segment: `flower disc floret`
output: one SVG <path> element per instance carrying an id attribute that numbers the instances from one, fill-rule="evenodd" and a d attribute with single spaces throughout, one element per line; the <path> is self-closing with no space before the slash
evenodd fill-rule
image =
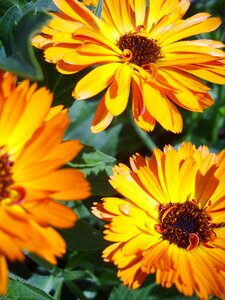
<path id="1" fill-rule="evenodd" d="M 11 169 L 13 165 L 13 163 L 14 162 L 10 161 L 9 156 L 7 153 L 2 153 L 1 152 L 3 152 L 3 147 L 0 147 L 0 197 L 0 201 L 3 199 L 8 197 L 9 196 L 9 192 L 8 189 L 13 182 L 12 173 Z"/>
<path id="2" fill-rule="evenodd" d="M 209 242 L 212 237 L 212 232 L 213 225 L 210 221 L 210 219 L 204 211 L 205 210 L 199 208 L 193 201 L 187 201 L 183 203 L 170 203 L 164 206 L 160 206 L 159 217 L 159 224 L 155 225 L 162 234 L 162 238 L 169 241 L 169 243 L 175 244 L 179 247 L 189 250 L 191 250 L 195 247 L 199 246 L 200 243 L 204 243 Z"/>
<path id="3" fill-rule="evenodd" d="M 120 38 L 117 45 L 122 51 L 126 53 L 128 49 L 130 52 L 130 56 L 127 60 L 127 55 L 125 59 L 131 63 L 132 63 L 141 67 L 145 65 L 147 65 L 151 63 L 154 63 L 162 56 L 160 51 L 160 47 L 158 46 L 156 41 L 152 39 L 148 39 L 147 37 L 135 34 L 126 34 Z"/>

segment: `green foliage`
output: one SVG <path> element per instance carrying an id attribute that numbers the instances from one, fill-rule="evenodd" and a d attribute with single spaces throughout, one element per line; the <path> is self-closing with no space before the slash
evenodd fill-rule
<path id="1" fill-rule="evenodd" d="M 74 228 L 67 230 L 62 230 L 60 231 L 67 243 L 67 245 L 70 250 L 75 250 L 73 249 L 84 251 L 90 251 L 99 250 L 103 249 L 106 245 L 106 242 L 103 240 L 102 235 L 99 231 L 94 228 L 89 223 L 79 220 Z"/>
<path id="2" fill-rule="evenodd" d="M 23 280 L 19 278 L 11 278 L 10 280 L 9 287 L 9 291 L 7 295 L 3 297 L 0 298 L 2 300 L 48 300 L 52 300 L 55 299 L 51 297 L 51 296 L 44 292 L 40 289 L 32 285 L 27 283 Z"/>
<path id="3" fill-rule="evenodd" d="M 102 5 L 102 0 L 99 0 L 97 6 L 95 10 L 95 13 L 100 19 L 102 15 L 102 7 L 103 3 Z"/>
<path id="4" fill-rule="evenodd" d="M 4 7 L 8 8 L 5 13 L 0 20 L 0 39 L 4 48 L 4 52 L 1 50 L 0 63 L 0 68 L 6 70 L 12 71 L 22 77 L 29 78 L 33 80 L 39 80 L 43 78 L 42 71 L 40 67 L 34 54 L 34 51 L 31 45 L 31 40 L 34 35 L 38 33 L 41 27 L 43 27 L 50 18 L 50 17 L 46 12 L 42 11 L 38 11 L 32 7 L 29 3 L 20 6 L 14 5 L 10 6 L 10 2 L 7 2 L 5 6 L 0 6 L 0 11 L 4 11 Z"/>
<path id="5" fill-rule="evenodd" d="M 146 285 L 146 284 L 140 289 L 136 289 L 134 290 L 130 289 L 123 285 L 119 285 L 119 286 L 114 288 L 111 293 L 109 297 L 109 300 L 118 300 L 116 299 L 125 300 L 156 300 L 160 299 L 165 300 L 183 300 L 188 298 L 182 295 L 174 288 L 162 290 L 162 289 L 158 284 L 157 286 L 154 282 Z M 190 299 L 194 300 L 198 298 L 197 297 L 193 297 Z"/>

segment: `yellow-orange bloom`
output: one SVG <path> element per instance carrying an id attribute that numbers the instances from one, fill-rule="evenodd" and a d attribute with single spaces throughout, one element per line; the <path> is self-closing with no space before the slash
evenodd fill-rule
<path id="1" fill-rule="evenodd" d="M 82 173 L 74 169 L 65 168 L 58 169 L 74 157 L 81 150 L 82 146 L 78 141 L 70 141 L 62 142 L 64 133 L 69 124 L 68 111 L 61 106 L 50 108 L 52 101 L 52 94 L 44 87 L 37 89 L 36 84 L 29 86 L 29 80 L 24 80 L 16 87 L 16 77 L 9 73 L 0 72 L 0 221 L 0 294 L 4 294 L 7 288 L 8 276 L 7 260 L 12 261 L 24 259 L 23 251 L 28 251 L 36 254 L 53 264 L 56 264 L 56 257 L 60 257 L 65 253 L 66 247 L 64 240 L 52 227 L 65 228 L 73 226 L 77 216 L 71 209 L 54 200 L 73 200 L 86 198 L 89 194 L 89 186 Z"/>
<path id="2" fill-rule="evenodd" d="M 210 152 L 206 146 L 202 146 L 197 149 L 190 143 L 183 143 L 177 151 L 171 146 L 166 146 L 163 152 L 156 148 L 153 153 L 152 159 L 144 158 L 137 154 L 130 159 L 131 169 L 122 164 L 114 167 L 110 183 L 119 193 L 123 195 L 124 199 L 110 197 L 104 198 L 102 203 L 95 203 L 93 211 L 96 216 L 108 222 L 105 232 L 105 239 L 114 242 L 103 251 L 104 260 L 116 264 L 119 270 L 118 275 L 125 284 L 132 288 L 138 288 L 150 273 L 156 273 L 156 282 L 168 288 L 175 284 L 178 290 L 187 296 L 191 296 L 195 291 L 200 299 L 208 299 L 210 294 L 225 300 L 225 226 L 225 149 L 217 155 Z"/>
<path id="3" fill-rule="evenodd" d="M 37 47 L 44 49 L 45 58 L 47 62 L 55 63 L 59 72 L 66 74 L 74 73 L 90 66 L 97 66 L 80 80 L 73 91 L 73 95 L 77 100 L 89 98 L 106 89 L 106 91 L 99 104 L 91 126 L 92 133 L 97 133 L 108 127 L 114 117 L 119 115 L 127 108 L 129 96 L 132 102 L 132 110 L 134 119 L 141 128 L 147 131 L 153 131 L 156 121 L 166 129 L 176 133 L 181 132 L 183 125 L 182 118 L 176 106 L 180 106 L 188 110 L 199 112 L 213 104 L 213 100 L 208 93 L 209 87 L 202 83 L 197 77 L 219 84 L 225 84 L 225 54 L 220 48 L 225 46 L 220 42 L 206 39 L 192 40 L 182 40 L 195 35 L 213 31 L 221 24 L 221 20 L 217 18 L 211 18 L 208 13 L 200 13 L 186 19 L 182 19 L 190 4 L 190 0 L 150 0 L 148 8 L 146 8 L 147 0 L 104 0 L 101 20 L 77 0 L 53 0 L 61 11 L 53 14 L 53 20 L 42 30 L 42 34 L 35 37 L 32 43 Z"/>

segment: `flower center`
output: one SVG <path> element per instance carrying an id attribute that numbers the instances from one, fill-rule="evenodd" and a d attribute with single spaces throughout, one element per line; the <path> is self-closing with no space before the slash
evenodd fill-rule
<path id="1" fill-rule="evenodd" d="M 213 235 L 212 227 L 215 227 L 210 221 L 209 217 L 203 210 L 198 208 L 195 203 L 190 201 L 186 201 L 185 203 L 170 203 L 164 206 L 160 206 L 159 217 L 159 222 L 156 226 L 157 231 L 161 233 L 163 239 L 167 240 L 171 243 L 175 244 L 179 247 L 191 250 L 196 247 L 201 243 L 205 243 L 211 240 Z"/>
<path id="2" fill-rule="evenodd" d="M 12 178 L 12 174 L 11 169 L 13 165 L 13 162 L 9 160 L 9 155 L 6 153 L 1 154 L 2 150 L 1 146 L 0 148 L 0 201 L 5 198 L 9 197 L 10 195 L 8 188 L 14 182 Z"/>
<path id="3" fill-rule="evenodd" d="M 134 33 L 135 34 L 126 34 L 120 38 L 117 44 L 117 45 L 123 52 L 123 54 L 126 60 L 139 66 L 148 65 L 146 64 L 154 63 L 161 57 L 162 57 L 161 53 L 160 48 L 157 44 L 156 40 L 152 39 L 148 39 L 147 37 L 139 35 Z"/>
<path id="4" fill-rule="evenodd" d="M 183 233 L 194 233 L 198 228 L 198 224 L 194 218 L 193 219 L 192 215 L 187 214 L 183 213 L 185 214 L 180 214 L 177 218 L 176 223 L 175 221 L 174 226 L 182 230 Z"/>

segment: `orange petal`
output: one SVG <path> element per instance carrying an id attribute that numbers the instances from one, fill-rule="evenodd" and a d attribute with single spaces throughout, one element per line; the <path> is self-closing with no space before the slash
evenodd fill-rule
<path id="1" fill-rule="evenodd" d="M 6 259 L 5 257 L 1 255 L 0 258 L 0 295 L 2 295 L 6 293 L 8 284 L 8 269 Z"/>
<path id="2" fill-rule="evenodd" d="M 134 119 L 138 126 L 147 131 L 151 131 L 154 129 L 156 121 L 155 120 L 148 111 L 145 106 L 143 97 L 141 79 L 137 76 L 133 76 L 132 85 L 132 111 Z"/>
<path id="3" fill-rule="evenodd" d="M 75 220 L 76 222 L 77 217 L 73 210 L 66 206 L 57 202 L 47 199 L 46 200 L 30 201 L 25 202 L 24 206 L 27 211 L 29 211 L 29 212 L 36 221 L 42 224 L 50 225 L 54 226 L 58 228 L 68 228 L 74 226 Z"/>
<path id="4" fill-rule="evenodd" d="M 108 110 L 105 105 L 105 94 L 98 105 L 96 112 L 91 125 L 91 132 L 94 133 L 98 133 L 102 131 L 108 127 L 112 121 L 113 120 L 113 116 Z"/>

